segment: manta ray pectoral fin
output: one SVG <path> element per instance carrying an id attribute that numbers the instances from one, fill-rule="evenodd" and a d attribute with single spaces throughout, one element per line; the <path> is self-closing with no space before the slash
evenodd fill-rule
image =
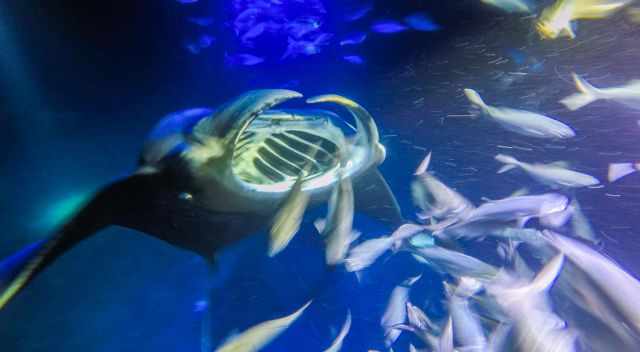
<path id="1" fill-rule="evenodd" d="M 225 105 L 214 114 L 208 117 L 203 119 L 193 128 L 192 132 L 195 138 L 200 140 L 212 137 L 223 138 L 230 142 L 228 148 L 233 151 L 233 146 L 242 132 L 248 127 L 250 123 L 262 113 L 287 100 L 297 98 L 301 98 L 302 94 L 294 91 L 281 89 L 266 89 L 264 90 L 254 90 L 245 93 Z"/>
<path id="2" fill-rule="evenodd" d="M 382 162 L 385 156 L 385 152 L 379 142 L 379 133 L 374 120 L 367 110 L 355 102 L 347 98 L 337 95 L 329 94 L 314 97 L 307 99 L 307 103 L 313 104 L 318 103 L 334 103 L 343 106 L 352 114 L 356 121 L 356 143 L 368 149 L 368 153 L 373 160 L 371 161 L 376 165 Z"/>
<path id="3" fill-rule="evenodd" d="M 399 205 L 389 186 L 381 174 L 377 169 L 374 168 L 357 177 L 354 182 L 355 204 L 356 211 L 361 212 L 373 218 L 394 226 L 398 226 L 404 223 Z"/>
<path id="4" fill-rule="evenodd" d="M 0 310 L 23 288 L 38 274 L 59 257 L 78 243 L 112 223 L 114 212 L 126 209 L 127 196 L 131 194 L 129 185 L 131 180 L 146 179 L 151 176 L 146 174 L 133 176 L 113 183 L 95 194 L 73 217 L 50 237 L 28 246 L 6 259 L 0 262 Z"/>

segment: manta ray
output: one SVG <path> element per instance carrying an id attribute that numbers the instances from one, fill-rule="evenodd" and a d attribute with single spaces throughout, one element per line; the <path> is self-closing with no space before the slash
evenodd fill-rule
<path id="1" fill-rule="evenodd" d="M 353 180 L 356 209 L 387 222 L 399 224 L 402 220 L 397 202 L 377 168 L 385 159 L 385 149 L 380 143 L 377 127 L 371 115 L 361 106 L 349 99 L 336 95 L 323 95 L 308 99 L 307 104 L 332 103 L 344 107 L 355 119 L 354 133 L 347 135 L 332 122 L 337 114 L 325 109 L 273 109 L 277 105 L 303 96 L 299 92 L 279 89 L 249 91 L 216 109 L 198 108 L 172 114 L 159 121 L 143 144 L 137 167 L 130 175 L 107 185 L 98 191 L 63 225 L 48 238 L 28 246 L 0 263 L 0 309 L 39 273 L 78 243 L 108 226 L 115 225 L 136 230 L 213 261 L 215 254 L 222 248 L 268 227 L 277 210 L 299 177 L 303 177 L 303 188 L 310 196 L 311 204 L 317 204 L 327 200 L 334 186 L 345 176 Z"/>

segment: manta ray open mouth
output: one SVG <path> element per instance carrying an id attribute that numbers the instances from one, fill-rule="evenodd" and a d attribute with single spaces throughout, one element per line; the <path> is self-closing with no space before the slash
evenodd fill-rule
<path id="1" fill-rule="evenodd" d="M 235 146 L 232 162 L 232 168 L 235 175 L 243 182 L 254 188 L 272 188 L 287 187 L 302 175 L 305 180 L 316 178 L 331 173 L 339 167 L 339 143 L 345 145 L 343 132 L 331 122 L 331 112 L 317 110 L 281 111 L 268 111 L 261 114 L 246 128 L 240 136 Z"/>

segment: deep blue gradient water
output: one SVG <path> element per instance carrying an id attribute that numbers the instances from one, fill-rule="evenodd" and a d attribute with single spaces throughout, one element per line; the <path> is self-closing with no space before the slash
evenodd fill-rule
<path id="1" fill-rule="evenodd" d="M 225 65 L 224 53 L 238 50 L 223 24 L 212 24 L 217 42 L 197 56 L 184 49 L 185 40 L 199 34 L 185 19 L 201 13 L 219 17 L 229 9 L 215 1 L 194 9 L 174 1 L 116 1 L 97 4 L 71 0 L 27 1 L 0 4 L 0 135 L 4 152 L 0 154 L 0 257 L 8 256 L 28 244 L 46 237 L 84 195 L 134 169 L 143 138 L 158 119 L 173 111 L 199 106 L 214 107 L 249 89 L 288 87 L 309 96 L 329 92 L 350 97 L 368 109 L 377 121 L 388 156 L 381 168 L 408 219 L 415 219 L 410 189 L 413 171 L 428 151 L 433 151 L 432 172 L 478 205 L 483 197 L 499 199 L 524 186 L 537 193 L 546 190 L 519 171 L 498 175 L 494 154 L 507 153 L 530 162 L 570 161 L 573 168 L 605 181 L 608 163 L 640 161 L 640 113 L 614 103 L 598 102 L 575 112 L 567 112 L 557 100 L 575 91 L 570 75 L 573 71 L 587 75 L 597 86 L 617 86 L 638 77 L 640 25 L 629 22 L 624 15 L 602 21 L 580 22 L 576 40 L 541 41 L 533 29 L 533 19 L 488 9 L 476 1 L 403 1 L 393 4 L 378 0 L 368 19 L 397 19 L 419 10 L 429 12 L 442 29 L 436 32 L 409 32 L 390 35 L 373 34 L 355 51 L 366 61 L 359 66 L 343 61 L 341 48 L 328 48 L 320 54 L 289 61 L 278 60 L 283 44 L 275 38 L 258 44 L 273 60 L 251 67 Z M 0 313 L 0 351 L 200 351 L 204 301 L 209 301 L 214 347 L 229 335 L 262 321 L 287 315 L 313 297 L 314 303 L 295 324 L 264 351 L 320 351 L 329 346 L 350 308 L 354 321 L 343 351 L 383 350 L 383 332 L 378 324 L 392 288 L 408 277 L 423 272 L 423 277 L 412 290 L 411 300 L 435 318 L 445 318 L 441 278 L 406 255 L 386 256 L 357 278 L 341 269 L 327 274 L 324 264 L 323 244 L 311 222 L 326 211 L 322 208 L 309 211 L 301 231 L 287 249 L 273 260 L 266 256 L 267 240 L 263 232 L 223 251 L 213 269 L 202 259 L 133 230 L 112 227 L 83 242 L 45 271 Z M 581 189 L 575 193 L 597 233 L 603 237 L 602 250 L 635 276 L 639 276 L 640 174 L 635 174 L 599 189 Z M 566 122 L 576 130 L 577 137 L 564 141 L 543 141 L 512 134 L 485 119 L 469 119 L 469 104 L 461 89 L 474 87 L 489 103 L 542 112 Z M 346 12 L 344 3 L 326 1 L 328 30 L 342 35 L 368 27 L 363 23 L 347 24 L 337 19 Z M 385 235 L 393 230 L 359 213 L 354 226 L 367 238 Z M 404 332 L 395 346 L 401 351 L 416 339 Z M 492 250 L 477 244 L 468 247 L 469 254 Z"/>

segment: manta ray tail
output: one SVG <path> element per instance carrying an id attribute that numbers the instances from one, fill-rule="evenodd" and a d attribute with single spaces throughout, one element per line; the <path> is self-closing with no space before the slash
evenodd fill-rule
<path id="1" fill-rule="evenodd" d="M 130 191 L 131 177 L 112 184 L 100 191 L 63 226 L 50 237 L 28 246 L 0 262 L 0 310 L 23 288 L 39 273 L 61 255 L 83 240 L 112 223 L 113 216 L 115 209 L 123 209 L 115 203 L 121 204 L 126 191 Z"/>

